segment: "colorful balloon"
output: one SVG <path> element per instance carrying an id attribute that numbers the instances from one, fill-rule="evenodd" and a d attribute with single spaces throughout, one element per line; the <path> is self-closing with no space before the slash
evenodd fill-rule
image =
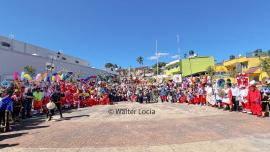
<path id="1" fill-rule="evenodd" d="M 18 72 L 14 72 L 13 77 L 14 80 L 18 80 L 18 77 L 19 73 Z"/>
<path id="2" fill-rule="evenodd" d="M 55 76 L 54 75 L 50 78 L 53 78 L 50 80 L 55 81 Z"/>
<path id="3" fill-rule="evenodd" d="M 60 82 L 61 80 L 61 76 L 59 75 L 56 76 L 57 82 Z"/>
<path id="4" fill-rule="evenodd" d="M 40 73 L 36 75 L 36 79 L 34 80 L 38 81 L 41 81 L 41 74 Z"/>
<path id="5" fill-rule="evenodd" d="M 29 74 L 25 74 L 24 76 L 28 81 L 32 80 L 32 78 Z"/>
<path id="6" fill-rule="evenodd" d="M 64 80 L 65 78 L 65 74 L 62 74 L 61 76 L 61 80 Z"/>
<path id="7" fill-rule="evenodd" d="M 25 74 L 24 70 L 21 74 L 20 78 L 22 81 L 26 78 L 24 76 Z"/>
<path id="8" fill-rule="evenodd" d="M 46 81 L 47 79 L 47 73 L 45 73 L 47 72 L 43 73 L 42 78 L 43 81 Z"/>

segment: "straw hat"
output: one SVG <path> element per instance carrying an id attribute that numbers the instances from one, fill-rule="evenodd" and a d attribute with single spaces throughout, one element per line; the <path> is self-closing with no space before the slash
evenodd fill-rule
<path id="1" fill-rule="evenodd" d="M 250 81 L 249 85 L 250 83 L 250 86 L 255 86 L 256 85 L 256 81 L 255 80 L 251 80 L 253 81 Z"/>
<path id="2" fill-rule="evenodd" d="M 50 102 L 48 103 L 47 103 L 46 107 L 50 110 L 54 109 L 56 106 L 54 102 Z"/>

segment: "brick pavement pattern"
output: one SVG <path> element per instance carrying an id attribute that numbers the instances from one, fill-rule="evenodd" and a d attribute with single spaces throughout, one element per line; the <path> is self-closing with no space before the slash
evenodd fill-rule
<path id="1" fill-rule="evenodd" d="M 12 132 L 0 134 L 0 152 L 11 152 L 28 151 L 32 152 L 41 151 L 48 152 L 55 151 L 98 152 L 111 151 L 109 152 L 120 151 L 125 151 L 129 152 L 142 151 L 150 152 L 161 151 L 171 152 L 186 151 L 195 152 L 199 151 L 206 152 L 212 151 L 223 152 L 232 152 L 236 151 L 243 152 L 270 152 L 270 118 L 259 118 L 246 114 L 235 112 L 229 112 L 206 106 L 189 105 L 185 104 L 171 103 L 142 104 L 126 102 L 122 102 L 113 105 L 89 107 L 64 113 L 64 119 L 59 120 L 59 116 L 55 116 L 52 121 L 48 122 L 43 118 L 34 118 L 23 122 L 14 128 Z M 134 112 L 129 114 L 117 114 L 118 109 L 128 109 Z M 139 114 L 143 111 L 149 114 Z"/>

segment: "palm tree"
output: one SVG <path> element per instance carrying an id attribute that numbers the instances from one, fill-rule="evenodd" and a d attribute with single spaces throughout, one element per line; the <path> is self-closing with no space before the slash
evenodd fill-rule
<path id="1" fill-rule="evenodd" d="M 142 58 L 144 57 L 140 56 L 139 57 L 138 56 L 136 60 L 138 64 L 142 66 L 143 64 L 144 59 Z"/>
<path id="2" fill-rule="evenodd" d="M 136 60 L 138 64 L 142 67 L 143 67 L 143 65 L 144 58 L 142 56 L 138 56 Z M 143 68 L 143 74 L 145 77 L 145 69 Z"/>
<path id="3" fill-rule="evenodd" d="M 192 56 L 196 53 L 192 50 L 189 51 L 189 56 Z"/>
<path id="4" fill-rule="evenodd" d="M 187 54 L 185 52 L 184 57 L 185 58 L 187 58 Z"/>

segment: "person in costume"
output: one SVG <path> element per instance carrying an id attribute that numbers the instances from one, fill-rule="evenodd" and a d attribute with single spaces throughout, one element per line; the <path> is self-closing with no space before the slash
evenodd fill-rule
<path id="1" fill-rule="evenodd" d="M 224 110 L 230 109 L 228 110 L 232 111 L 232 94 L 231 87 L 231 83 L 227 83 L 227 84 L 224 89 L 224 93 L 225 93 L 223 98 L 222 101 L 223 106 Z"/>
<path id="2" fill-rule="evenodd" d="M 236 84 L 233 84 L 232 89 L 231 87 L 232 95 L 232 103 L 233 105 L 232 110 L 234 111 L 238 111 L 239 109 L 239 104 L 240 94 L 240 90 Z"/>
<path id="3" fill-rule="evenodd" d="M 261 100 L 261 96 L 260 92 L 257 88 L 256 86 L 256 82 L 254 80 L 250 82 L 250 85 L 247 97 L 248 102 L 250 105 L 251 113 L 254 115 L 261 116 L 262 114 Z"/>
<path id="4" fill-rule="evenodd" d="M 12 99 L 11 98 L 12 95 L 14 91 L 14 88 L 12 87 L 7 88 L 4 92 L 3 92 L 1 97 L 2 99 L 0 101 L 0 126 L 2 131 L 2 128 L 4 132 L 10 131 L 11 130 L 10 123 L 10 118 L 11 114 L 13 111 L 13 103 L 14 103 Z"/>
<path id="5" fill-rule="evenodd" d="M 50 99 L 51 91 L 48 87 L 44 87 L 44 96 L 42 106 L 43 114 L 47 114 L 48 112 L 48 110 L 46 106 L 48 102 L 49 104 Z"/>
<path id="6" fill-rule="evenodd" d="M 216 104 L 219 109 L 222 109 L 222 100 L 225 94 L 224 90 L 220 87 L 216 86 L 216 87 L 214 91 L 215 98 Z"/>
<path id="7" fill-rule="evenodd" d="M 249 105 L 247 101 L 248 90 L 247 87 L 246 87 L 243 85 L 241 85 L 240 94 L 240 100 L 239 101 L 242 108 L 242 112 L 245 113 L 249 111 L 250 111 L 250 106 L 247 105 Z"/>
<path id="8" fill-rule="evenodd" d="M 20 89 L 15 89 L 15 90 L 12 96 L 11 97 L 12 101 L 13 99 L 13 107 L 12 118 L 15 122 L 19 122 L 19 116 L 22 106 L 22 95 L 20 91 L 18 90 Z"/>
<path id="9" fill-rule="evenodd" d="M 262 103 L 262 117 L 266 117 L 266 113 L 268 108 L 268 112 L 269 114 L 270 106 L 270 80 L 267 80 L 267 85 L 261 88 L 260 91 L 261 89 Z"/>
<path id="10" fill-rule="evenodd" d="M 187 91 L 187 96 L 188 104 L 195 104 L 194 100 L 195 96 L 194 91 L 193 93 L 192 88 L 189 88 L 188 93 Z"/>
<path id="11" fill-rule="evenodd" d="M 32 106 L 33 100 L 33 93 L 31 88 L 29 87 L 27 87 L 24 92 L 23 96 L 22 115 L 21 113 L 22 119 L 25 119 L 25 116 L 29 118 L 32 116 L 31 113 Z"/>
<path id="12" fill-rule="evenodd" d="M 215 106 L 216 102 L 215 101 L 214 92 L 212 87 L 209 83 L 206 87 L 205 91 L 206 90 L 207 97 L 206 95 L 206 101 L 207 101 L 209 105 L 214 106 Z"/>
<path id="13" fill-rule="evenodd" d="M 34 98 L 33 106 L 37 113 L 40 114 L 42 113 L 42 103 L 44 96 L 44 94 L 42 90 L 38 87 L 37 87 L 34 92 L 33 94 Z"/>
<path id="14" fill-rule="evenodd" d="M 51 96 L 52 103 L 53 102 L 54 102 L 58 111 L 60 115 L 60 118 L 63 118 L 62 114 L 61 99 L 61 95 L 60 88 L 59 86 L 55 86 L 55 89 Z M 50 110 L 48 111 L 48 115 L 46 115 L 50 118 L 48 120 L 49 122 L 52 118 L 52 117 L 55 113 L 55 109 Z"/>
<path id="15" fill-rule="evenodd" d="M 162 102 L 168 101 L 167 100 L 167 90 L 165 84 L 162 88 L 161 92 L 161 96 Z"/>
<path id="16" fill-rule="evenodd" d="M 199 83 L 198 90 L 199 104 L 202 105 L 206 105 L 206 92 L 204 87 L 201 83 L 200 85 Z"/>

